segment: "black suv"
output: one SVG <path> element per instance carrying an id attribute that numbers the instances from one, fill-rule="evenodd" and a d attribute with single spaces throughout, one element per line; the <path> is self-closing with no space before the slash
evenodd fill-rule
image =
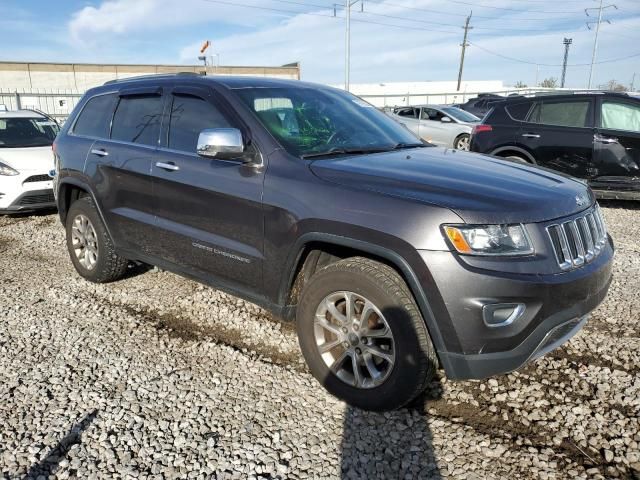
<path id="1" fill-rule="evenodd" d="M 546 167 L 574 177 L 586 180 L 600 198 L 625 199 L 640 199 L 640 99 L 623 94 L 609 93 L 577 93 L 558 95 L 546 95 L 530 98 L 517 97 L 496 104 L 474 131 L 471 144 L 471 151 L 505 157 Z"/>
<path id="2" fill-rule="evenodd" d="M 123 277 L 131 260 L 152 264 L 243 297 L 286 319 L 296 319 L 301 349 L 312 373 L 330 392 L 356 406 L 371 409 L 397 408 L 416 398 L 441 364 L 450 379 L 481 378 L 512 370 L 558 346 L 581 328 L 590 312 L 604 299 L 610 283 L 613 246 L 591 191 L 584 184 L 553 173 L 474 154 L 430 147 L 373 106 L 344 91 L 297 81 L 176 75 L 123 80 L 90 90 L 78 104 L 54 144 L 57 169 L 56 196 L 72 262 L 80 275 L 94 282 L 108 282 Z"/>
<path id="3" fill-rule="evenodd" d="M 506 97 L 494 94 L 479 94 L 478 96 L 462 104 L 456 105 L 459 108 L 473 114 L 479 118 L 483 118 L 485 115 L 492 107 L 495 102 L 503 100 Z"/>

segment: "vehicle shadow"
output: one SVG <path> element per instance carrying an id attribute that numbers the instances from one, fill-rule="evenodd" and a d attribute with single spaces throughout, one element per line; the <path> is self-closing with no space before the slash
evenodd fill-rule
<path id="1" fill-rule="evenodd" d="M 436 479 L 442 478 L 434 449 L 433 438 L 426 411 L 430 403 L 442 398 L 443 389 L 440 378 L 436 375 L 422 394 L 407 407 L 393 411 L 381 412 L 365 411 L 348 405 L 345 411 L 341 449 L 341 479 L 402 479 L 407 478 Z M 394 315 L 405 328 L 413 329 L 405 311 L 392 307 L 381 310 L 386 319 Z M 417 359 L 407 358 L 403 365 L 415 364 Z M 375 391 L 371 391 L 371 395 L 375 395 Z"/>
<path id="2" fill-rule="evenodd" d="M 24 480 L 31 479 L 35 479 L 43 475 L 46 478 L 55 473 L 61 461 L 64 460 L 72 446 L 80 443 L 82 434 L 93 422 L 97 418 L 98 410 L 93 410 L 72 426 L 68 434 L 61 439 L 56 446 L 51 449 L 44 458 L 37 463 L 31 466 L 25 475 Z"/>

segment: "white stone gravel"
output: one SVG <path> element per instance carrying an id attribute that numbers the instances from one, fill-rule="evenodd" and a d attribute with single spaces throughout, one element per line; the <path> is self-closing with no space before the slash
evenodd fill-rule
<path id="1" fill-rule="evenodd" d="M 640 478 L 640 210 L 632 203 L 604 203 L 604 214 L 617 246 L 615 277 L 607 300 L 599 307 L 583 331 L 563 348 L 514 373 L 483 381 L 451 382 L 441 377 L 412 408 L 380 415 L 350 408 L 328 395 L 305 370 L 292 326 L 281 324 L 254 305 L 166 272 L 139 268 L 126 280 L 106 285 L 91 285 L 78 277 L 68 259 L 62 229 L 55 215 L 0 217 L 0 475 L 6 478 L 463 478 Z"/>

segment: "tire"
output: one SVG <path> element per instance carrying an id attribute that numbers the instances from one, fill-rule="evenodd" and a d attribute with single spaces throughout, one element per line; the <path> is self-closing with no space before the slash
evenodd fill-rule
<path id="1" fill-rule="evenodd" d="M 66 237 L 69 254 L 76 271 L 84 278 L 95 283 L 105 283 L 117 280 L 123 277 L 127 270 L 128 260 L 118 255 L 109 236 L 93 201 L 90 197 L 82 197 L 72 204 L 66 217 Z"/>
<path id="2" fill-rule="evenodd" d="M 454 142 L 454 149 L 459 150 L 466 151 L 470 151 L 470 135 L 468 134 L 462 134 L 457 137 Z"/>
<path id="3" fill-rule="evenodd" d="M 509 155 L 504 157 L 502 158 L 504 158 L 512 160 L 518 163 L 530 165 L 533 164 L 525 158 L 521 156 L 515 155 Z"/>
<path id="4" fill-rule="evenodd" d="M 435 374 L 437 367 L 437 356 L 422 317 L 407 286 L 400 276 L 389 266 L 361 257 L 353 257 L 329 265 L 315 274 L 303 289 L 297 311 L 297 330 L 300 347 L 312 374 L 331 394 L 353 406 L 367 410 L 380 411 L 397 409 L 407 404 L 420 395 Z M 350 321 L 340 324 L 329 310 L 323 314 L 327 304 L 335 305 L 344 320 L 347 293 L 354 304 L 354 324 L 366 315 L 368 326 L 361 325 L 359 329 L 348 328 L 346 334 L 343 330 Z M 332 349 L 321 353 L 321 346 L 329 347 L 338 342 Z M 354 361 L 361 381 L 359 386 L 355 374 Z M 370 366 L 373 362 L 373 372 L 382 373 L 375 378 Z M 335 361 L 341 357 L 345 360 L 338 365 Z M 344 356 L 346 350 L 351 350 L 352 355 Z M 393 357 L 392 363 L 382 356 Z M 336 368 L 332 372 L 330 364 Z"/>

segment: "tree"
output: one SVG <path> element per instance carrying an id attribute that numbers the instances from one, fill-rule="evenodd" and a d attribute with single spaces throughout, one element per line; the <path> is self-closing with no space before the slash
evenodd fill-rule
<path id="1" fill-rule="evenodd" d="M 627 92 L 628 88 L 625 86 L 619 83 L 614 79 L 611 80 L 606 83 L 606 89 L 610 91 L 617 92 Z"/>
<path id="2" fill-rule="evenodd" d="M 514 88 L 527 88 L 528 86 L 528 85 L 521 81 L 518 81 L 514 86 Z"/>
<path id="3" fill-rule="evenodd" d="M 540 83 L 540 87 L 549 88 L 557 88 L 558 86 L 558 82 L 557 78 L 553 77 L 550 77 L 545 79 Z"/>

